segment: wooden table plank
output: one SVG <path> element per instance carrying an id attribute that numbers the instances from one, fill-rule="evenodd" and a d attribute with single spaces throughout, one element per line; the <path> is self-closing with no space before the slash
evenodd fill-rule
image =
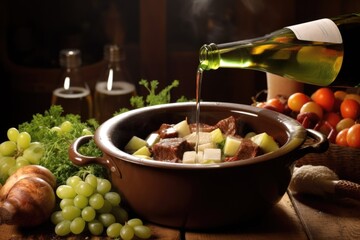
<path id="1" fill-rule="evenodd" d="M 253 224 L 244 228 L 243 229 L 240 225 L 238 229 L 232 231 L 207 233 L 195 232 L 188 232 L 184 235 L 186 240 L 219 240 L 217 239 L 226 240 L 236 240 L 240 239 L 244 240 L 249 239 L 253 240 L 292 239 L 303 240 L 308 238 L 294 209 L 287 193 L 275 207 L 261 219 Z"/>
<path id="2" fill-rule="evenodd" d="M 326 199 L 314 196 L 295 194 L 290 194 L 293 205 L 297 212 L 299 217 L 302 222 L 307 233 L 310 239 L 319 240 L 334 240 L 343 239 L 345 240 L 360 239 L 360 202 L 352 199 Z"/>
<path id="3" fill-rule="evenodd" d="M 61 237 L 57 236 L 54 232 L 54 224 L 48 223 L 35 228 L 27 229 L 22 229 L 17 227 L 13 225 L 0 225 L 0 240 L 50 240 L 48 239 L 55 240 L 85 240 L 108 240 L 113 239 L 103 236 L 91 236 L 90 234 L 70 235 L 66 237 Z M 146 224 L 151 228 L 152 236 L 149 240 L 181 240 L 181 234 L 179 230 L 161 227 L 161 226 L 150 224 Z"/>

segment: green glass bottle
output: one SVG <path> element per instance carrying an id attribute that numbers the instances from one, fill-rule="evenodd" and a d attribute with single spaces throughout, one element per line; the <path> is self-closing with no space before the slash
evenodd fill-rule
<path id="1" fill-rule="evenodd" d="M 360 80 L 358 62 L 360 55 L 360 14 L 354 13 L 343 15 L 332 19 L 327 18 L 287 27 L 276 31 L 262 37 L 241 41 L 219 44 L 214 43 L 203 45 L 200 50 L 200 54 L 199 58 L 200 62 L 199 68 L 206 70 L 221 68 L 238 68 L 258 70 L 275 74 L 301 82 L 321 86 L 325 86 L 332 85 L 342 87 L 354 87 L 359 86 Z"/>

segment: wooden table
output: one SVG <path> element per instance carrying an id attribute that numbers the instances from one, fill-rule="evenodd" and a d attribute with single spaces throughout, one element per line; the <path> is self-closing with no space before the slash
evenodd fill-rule
<path id="1" fill-rule="evenodd" d="M 240 226 L 236 229 L 224 231 L 212 232 L 183 232 L 176 229 L 172 229 L 150 224 L 153 235 L 151 239 L 162 240 L 235 240 L 239 239 L 246 240 L 266 240 L 293 239 L 300 240 L 304 239 L 317 240 L 345 240 L 360 239 L 360 202 L 350 199 L 324 199 L 313 196 L 298 195 L 288 192 L 272 210 L 262 218 L 249 226 Z M 55 235 L 53 231 L 53 225 L 49 223 L 39 227 L 31 229 L 20 229 L 14 226 L 6 225 L 0 225 L 0 240 L 17 239 L 96 239 L 108 239 L 104 237 L 74 236 L 66 238 L 62 238 Z"/>

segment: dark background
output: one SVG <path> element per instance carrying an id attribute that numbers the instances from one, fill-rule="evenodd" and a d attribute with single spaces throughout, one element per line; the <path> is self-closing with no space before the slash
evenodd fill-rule
<path id="1" fill-rule="evenodd" d="M 360 1 L 324 0 L 228 0 L 221 1 L 213 0 L 204 1 L 192 0 L 105 0 L 63 0 L 59 1 L 39 0 L 0 0 L 0 96 L 2 124 L 0 130 L 0 139 L 5 139 L 7 129 L 30 119 L 34 113 L 42 113 L 49 108 L 51 92 L 56 85 L 59 73 L 58 56 L 60 49 L 72 47 L 78 48 L 82 51 L 83 64 L 80 72 L 93 88 L 104 64 L 102 57 L 103 46 L 108 43 L 116 43 L 123 46 L 126 54 L 126 62 L 133 80 L 137 84 L 140 79 L 159 80 L 161 88 L 169 84 L 175 79 L 180 80 L 180 86 L 171 92 L 174 100 L 183 95 L 190 98 L 195 98 L 195 74 L 198 62 L 198 51 L 202 44 L 212 42 L 219 43 L 256 37 L 286 26 L 325 17 L 333 17 L 341 14 L 360 11 Z M 202 99 L 209 101 L 224 101 L 250 104 L 252 96 L 266 88 L 265 73 L 239 69 L 220 69 L 215 71 L 205 72 L 202 89 Z M 144 89 L 137 89 L 140 94 L 145 94 Z"/>

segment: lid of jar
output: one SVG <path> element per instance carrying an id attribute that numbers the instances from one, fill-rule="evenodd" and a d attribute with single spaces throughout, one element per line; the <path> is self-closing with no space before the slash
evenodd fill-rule
<path id="1" fill-rule="evenodd" d="M 104 46 L 104 56 L 105 60 L 109 61 L 114 62 L 120 61 L 124 59 L 124 57 L 122 53 L 122 49 L 117 45 L 113 44 L 109 44 Z"/>
<path id="2" fill-rule="evenodd" d="M 60 51 L 59 62 L 60 60 L 60 66 L 69 68 L 78 67 L 81 65 L 81 54 L 80 50 L 76 49 L 64 49 Z"/>

